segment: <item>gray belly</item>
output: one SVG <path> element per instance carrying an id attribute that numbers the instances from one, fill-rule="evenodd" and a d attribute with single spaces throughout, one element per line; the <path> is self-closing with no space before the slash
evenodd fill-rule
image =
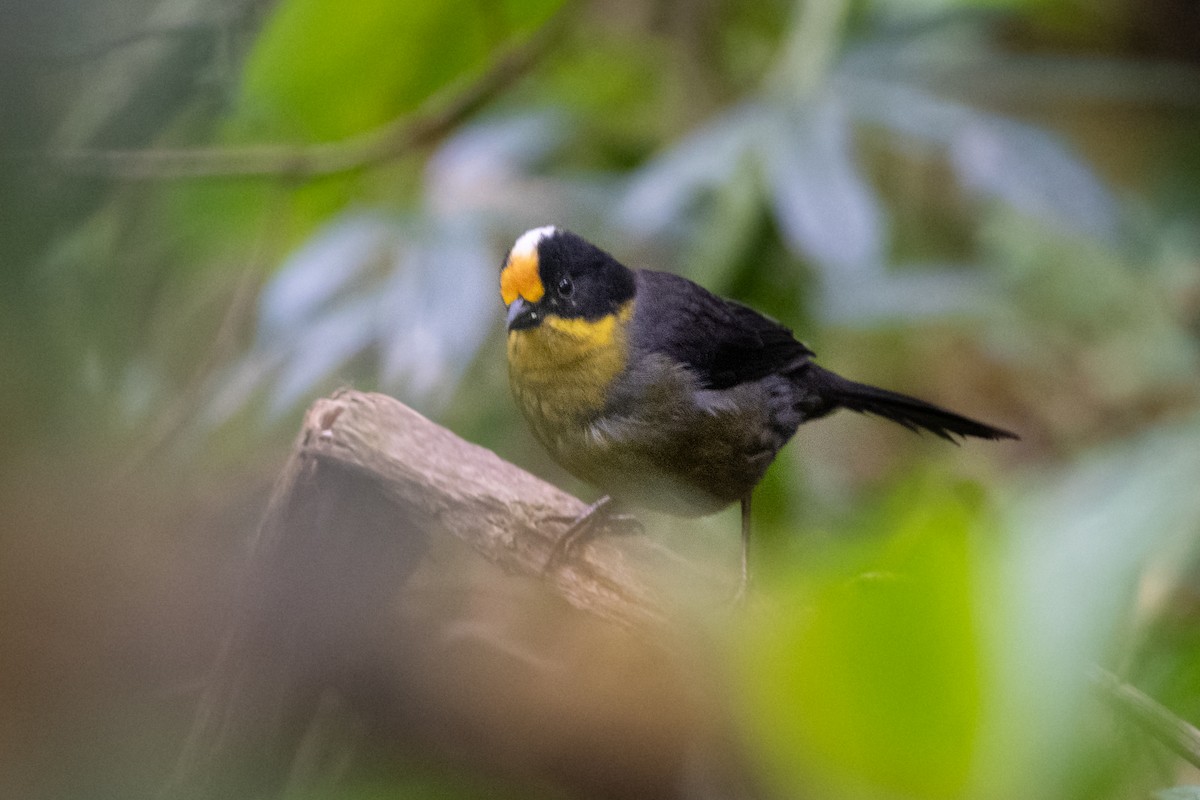
<path id="1" fill-rule="evenodd" d="M 626 503 L 683 516 L 697 516 L 713 513 L 747 495 L 760 480 L 776 454 L 794 432 L 801 419 L 792 404 L 790 384 L 777 376 L 719 391 L 697 389 L 689 372 L 673 368 L 656 371 L 653 382 L 633 376 L 630 382 L 616 388 L 604 412 L 572 425 L 553 424 L 525 405 L 534 432 L 558 462 L 576 476 Z"/>

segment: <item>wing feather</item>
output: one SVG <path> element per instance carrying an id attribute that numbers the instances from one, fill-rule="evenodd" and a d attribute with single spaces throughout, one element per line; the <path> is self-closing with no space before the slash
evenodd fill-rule
<path id="1" fill-rule="evenodd" d="M 793 370 L 808 362 L 813 353 L 795 338 L 790 329 L 743 305 L 717 296 L 681 276 L 641 269 L 637 274 L 637 309 L 635 315 L 635 342 L 648 351 L 662 353 L 686 365 L 695 372 L 706 388 L 723 389 L 760 379 L 770 374 Z"/>

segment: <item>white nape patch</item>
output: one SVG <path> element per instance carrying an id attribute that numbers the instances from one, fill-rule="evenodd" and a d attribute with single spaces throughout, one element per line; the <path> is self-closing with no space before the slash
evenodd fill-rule
<path id="1" fill-rule="evenodd" d="M 542 240 L 551 236 L 558 230 L 553 224 L 528 230 L 517 239 L 511 251 L 512 255 L 530 257 L 536 255 L 537 247 Z"/>

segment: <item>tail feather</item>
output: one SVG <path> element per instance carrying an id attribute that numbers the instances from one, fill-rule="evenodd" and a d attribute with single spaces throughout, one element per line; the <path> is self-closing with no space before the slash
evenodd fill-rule
<path id="1" fill-rule="evenodd" d="M 926 430 L 942 438 L 953 442 L 955 436 L 989 439 L 1020 439 L 1016 434 L 966 417 L 913 397 L 849 380 L 814 365 L 810 365 L 809 379 L 821 400 L 824 414 L 839 408 L 883 417 L 914 431 Z"/>

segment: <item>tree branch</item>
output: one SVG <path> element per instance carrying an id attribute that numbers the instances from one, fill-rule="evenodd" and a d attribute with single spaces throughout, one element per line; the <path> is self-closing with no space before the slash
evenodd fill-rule
<path id="1" fill-rule="evenodd" d="M 341 173 L 391 160 L 417 148 L 435 142 L 525 74 L 558 38 L 566 17 L 562 11 L 527 40 L 499 57 L 478 79 L 447 99 L 437 98 L 420 111 L 399 118 L 376 129 L 340 141 L 310 145 L 265 145 L 231 148 L 153 149 L 125 150 L 79 149 L 48 152 L 42 155 L 60 169 L 82 175 L 131 180 L 166 180 L 196 178 L 270 176 L 296 179 Z"/>
<path id="2" fill-rule="evenodd" d="M 344 391 L 315 403 L 306 415 L 300 445 L 294 457 L 336 464 L 361 473 L 378 483 L 384 494 L 411 513 L 418 528 L 445 531 L 465 541 L 488 560 L 514 572 L 540 577 L 557 537 L 583 510 L 586 504 L 478 446 L 469 443 L 387 395 Z M 618 548 L 601 541 L 546 579 L 551 587 L 576 608 L 631 629 L 653 628 L 667 622 L 660 600 L 639 579 Z"/>
<path id="3" fill-rule="evenodd" d="M 416 718 L 434 721 L 434 740 L 465 713 L 455 706 L 467 694 L 470 737 L 484 751 L 510 748 L 524 727 L 523 752 L 548 752 L 547 763 L 564 763 L 559 718 L 580 726 L 578 693 L 601 684 L 601 720 L 615 714 L 630 745 L 617 761 L 587 757 L 561 780 L 595 781 L 593 770 L 614 770 L 645 785 L 674 785 L 696 739 L 715 739 L 723 722 L 694 677 L 703 671 L 666 649 L 668 614 L 659 597 L 640 580 L 628 554 L 654 544 L 598 539 L 550 576 L 541 575 L 557 536 L 584 507 L 584 503 L 428 420 L 390 397 L 344 390 L 311 406 L 252 546 L 239 611 L 198 708 L 191 732 L 163 797 L 273 796 L 287 785 L 312 786 L 340 770 L 354 749 L 355 718 L 373 719 L 372 743 L 388 740 L 377 729 L 393 724 L 409 738 L 420 726 L 405 716 L 416 703 L 432 704 Z M 535 613 L 514 599 L 498 605 L 529 621 L 546 612 L 544 586 L 567 603 L 552 603 L 571 631 L 566 650 L 545 649 L 551 627 L 543 619 L 532 642 L 522 643 L 499 627 L 439 615 L 433 602 L 411 587 L 419 568 L 445 579 L 445 564 L 430 553 L 451 542 L 447 533 L 508 573 L 537 577 Z M 648 721 L 638 717 L 655 707 L 640 697 L 623 707 L 607 696 L 613 674 L 622 674 L 621 690 L 664 703 Z M 660 727 L 659 755 L 644 764 L 637 736 Z M 518 712 L 501 699 L 501 714 L 490 716 L 488 697 L 509 698 L 516 692 L 527 699 Z M 463 652 L 462 637 L 487 651 L 482 661 Z M 577 637 L 584 628 L 600 637 L 588 645 Z M 584 661 L 564 670 L 561 661 L 583 655 Z"/>

